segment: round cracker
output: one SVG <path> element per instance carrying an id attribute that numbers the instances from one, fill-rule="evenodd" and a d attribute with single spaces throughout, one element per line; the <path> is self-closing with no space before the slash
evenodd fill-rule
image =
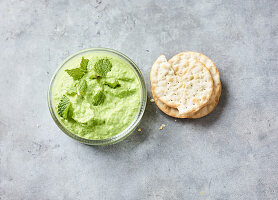
<path id="1" fill-rule="evenodd" d="M 150 74 L 151 81 L 152 91 L 153 89 L 157 97 L 162 97 L 161 101 L 165 103 L 167 105 L 171 107 L 177 108 L 180 104 L 179 99 L 180 94 L 177 93 L 180 92 L 180 88 L 183 88 L 182 80 L 180 76 L 176 76 L 171 66 L 167 61 L 166 57 L 164 55 L 160 55 L 154 63 L 151 70 L 151 76 Z"/>
<path id="2" fill-rule="evenodd" d="M 190 59 L 182 60 L 186 62 L 184 63 L 180 62 L 176 64 L 177 68 L 175 71 L 170 64 L 166 60 L 165 56 L 161 55 L 155 62 L 152 68 L 151 73 L 151 80 L 152 90 L 156 97 L 163 103 L 171 107 L 179 109 L 179 114 L 186 115 L 195 112 L 199 110 L 207 104 L 213 92 L 213 81 L 210 73 L 208 69 L 200 62 L 195 59 Z"/>
<path id="3" fill-rule="evenodd" d="M 213 93 L 212 94 L 211 98 L 208 103 L 208 105 L 204 107 L 196 113 L 193 113 L 188 117 L 193 118 L 199 118 L 204 116 L 212 112 L 218 103 L 221 93 L 221 86 L 220 75 L 218 70 L 214 63 L 211 60 L 211 59 L 204 55 L 200 53 L 188 51 L 186 52 L 182 52 L 178 54 L 173 57 L 168 61 L 173 67 L 174 68 L 184 62 L 184 60 L 192 58 L 196 59 L 205 65 L 209 70 L 213 79 L 214 85 Z M 181 70 L 185 70 L 183 69 L 178 69 Z"/>
<path id="4" fill-rule="evenodd" d="M 179 113 L 178 109 L 174 108 L 168 106 L 162 102 L 154 95 L 153 91 L 152 89 L 152 93 L 153 95 L 154 101 L 158 108 L 166 114 L 172 117 L 179 118 L 187 118 L 186 116 L 179 114 Z"/>
<path id="5" fill-rule="evenodd" d="M 221 90 L 222 90 L 220 86 L 220 90 L 219 88 L 217 95 L 216 93 L 213 97 L 211 97 L 213 101 L 209 101 L 211 102 L 206 106 L 199 110 L 199 111 L 192 114 L 187 117 L 190 118 L 200 118 L 205 116 L 212 112 L 214 110 L 218 103 L 221 95 Z M 221 85 L 221 82 L 220 83 Z"/>
<path id="6" fill-rule="evenodd" d="M 217 68 L 213 62 L 206 56 L 200 53 L 192 52 L 183 52 L 181 53 L 176 55 L 168 61 L 172 64 L 178 60 L 181 60 L 180 56 L 184 55 L 185 56 L 192 58 L 192 57 L 200 61 L 210 70 L 214 83 L 214 88 L 213 93 L 210 100 L 209 99 L 209 103 L 198 111 L 194 113 L 187 115 L 180 115 L 177 109 L 175 108 L 170 107 L 165 104 L 157 99 L 153 92 L 153 95 L 156 105 L 165 113 L 170 116 L 178 118 L 200 118 L 207 115 L 213 111 L 217 105 L 219 101 L 221 94 L 221 84 L 219 72 Z M 177 73 L 177 68 L 176 71 Z"/>
<path id="7" fill-rule="evenodd" d="M 178 109 L 174 108 L 168 106 L 162 102 L 154 95 L 153 90 L 152 92 L 155 103 L 161 111 L 162 111 L 166 114 L 172 117 L 179 118 L 200 118 L 205 116 L 214 110 L 214 109 L 218 103 L 221 93 L 221 88 L 218 93 L 215 97 L 215 101 L 212 101 L 214 102 L 207 105 L 195 113 L 191 114 L 184 115 L 180 114 L 179 113 Z"/>

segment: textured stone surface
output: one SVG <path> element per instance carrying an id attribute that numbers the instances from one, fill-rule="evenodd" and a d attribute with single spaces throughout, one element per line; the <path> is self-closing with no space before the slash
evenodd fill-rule
<path id="1" fill-rule="evenodd" d="M 90 1 L 63 0 L 59 1 L 16 1 L 1 0 L 0 5 L 0 91 L 0 199 L 159 199 L 216 199 L 273 200 L 278 198 L 278 58 L 278 1 L 273 0 L 265 1 L 179 1 L 144 0 L 136 1 L 108 1 L 104 0 Z M 165 115 L 149 100 L 141 125 L 142 133 L 137 132 L 119 144 L 105 147 L 92 147 L 80 144 L 63 134 L 54 123 L 49 113 L 47 105 L 47 91 L 49 82 L 58 65 L 68 56 L 81 49 L 98 46 L 113 48 L 126 54 L 137 63 L 144 75 L 150 96 L 150 87 L 149 74 L 152 63 L 162 52 L 169 58 L 181 51 L 188 50 L 200 52 L 211 57 L 219 68 L 223 85 L 223 93 L 219 104 L 215 111 L 207 117 L 196 120 L 176 120 Z M 157 130 L 163 122 L 167 126 L 161 131 Z"/>

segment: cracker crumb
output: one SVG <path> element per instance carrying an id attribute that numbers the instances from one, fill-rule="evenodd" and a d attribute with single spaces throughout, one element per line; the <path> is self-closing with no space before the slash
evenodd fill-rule
<path id="1" fill-rule="evenodd" d="M 176 122 L 178 120 L 173 120 Z"/>
<path id="2" fill-rule="evenodd" d="M 140 128 L 138 128 L 138 132 L 141 132 L 143 130 Z"/>
<path id="3" fill-rule="evenodd" d="M 153 97 L 151 100 L 150 98 L 150 102 L 154 102 L 154 101 Z"/>
<path id="4" fill-rule="evenodd" d="M 159 127 L 159 130 L 161 130 L 167 125 L 163 124 Z"/>

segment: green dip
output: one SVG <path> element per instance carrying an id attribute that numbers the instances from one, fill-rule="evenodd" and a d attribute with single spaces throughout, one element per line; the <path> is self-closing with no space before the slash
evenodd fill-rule
<path id="1" fill-rule="evenodd" d="M 83 138 L 97 140 L 109 138 L 118 134 L 127 128 L 131 124 L 138 114 L 141 102 L 142 94 L 140 83 L 138 78 L 135 72 L 129 64 L 123 59 L 112 54 L 96 53 L 92 53 L 83 54 L 68 61 L 63 69 L 61 69 L 56 78 L 53 87 L 52 97 L 56 113 L 59 119 L 64 126 L 73 133 Z M 87 70 L 85 74 L 80 79 L 76 80 L 68 74 L 65 70 L 80 67 L 82 56 L 86 59 L 88 59 Z M 95 63 L 102 59 L 108 59 L 112 65 L 111 71 L 108 72 L 105 76 L 99 77 L 95 69 Z M 58 104 L 64 96 L 70 101 L 70 105 L 67 117 L 63 117 L 58 114 Z M 82 81 L 86 83 L 86 89 L 82 92 L 77 89 Z M 94 101 L 96 96 L 100 90 L 102 95 L 99 102 Z"/>

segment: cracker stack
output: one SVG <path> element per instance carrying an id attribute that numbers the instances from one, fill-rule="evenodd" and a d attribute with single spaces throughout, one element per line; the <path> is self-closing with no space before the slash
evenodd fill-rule
<path id="1" fill-rule="evenodd" d="M 183 52 L 176 55 L 168 61 L 164 55 L 159 56 L 152 67 L 151 74 L 151 82 L 153 98 L 157 106 L 165 113 L 170 116 L 178 118 L 200 118 L 212 112 L 219 100 L 221 93 L 221 85 L 219 72 L 214 63 L 207 57 L 200 53 L 192 52 Z"/>

